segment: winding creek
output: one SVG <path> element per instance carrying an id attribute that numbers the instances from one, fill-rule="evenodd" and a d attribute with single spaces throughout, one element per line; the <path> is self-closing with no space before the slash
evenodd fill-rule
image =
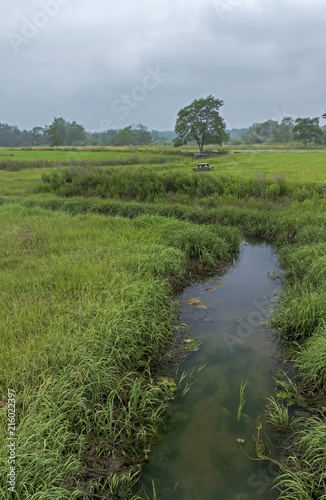
<path id="1" fill-rule="evenodd" d="M 257 419 L 265 410 L 266 398 L 274 394 L 273 376 L 280 367 L 277 352 L 270 333 L 261 325 L 278 290 L 278 286 L 271 276 L 271 270 L 279 271 L 273 248 L 265 240 L 247 238 L 242 247 L 238 260 L 221 275 L 208 278 L 185 289 L 180 299 L 181 308 L 180 321 L 189 325 L 189 338 L 199 337 L 205 339 L 198 351 L 190 354 L 180 367 L 178 374 L 195 372 L 190 389 L 184 396 L 180 395 L 169 405 L 166 429 L 162 432 L 157 443 L 152 446 L 149 463 L 143 467 L 142 484 L 149 497 L 153 496 L 152 479 L 155 485 L 157 500 L 274 500 L 277 495 L 271 492 L 268 485 L 273 479 L 274 469 L 268 462 L 252 461 L 239 449 L 238 438 L 244 439 L 243 448 L 250 457 L 255 457 L 255 445 L 253 437 L 257 435 Z M 246 401 L 239 422 L 237 418 L 240 384 L 248 382 L 244 392 Z M 199 367 L 206 364 L 199 372 Z"/>

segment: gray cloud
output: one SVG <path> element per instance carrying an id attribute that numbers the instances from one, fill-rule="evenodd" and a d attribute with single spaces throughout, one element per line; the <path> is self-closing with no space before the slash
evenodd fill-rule
<path id="1" fill-rule="evenodd" d="M 109 124 L 118 127 L 140 122 L 157 129 L 173 128 L 178 110 L 195 99 L 210 94 L 224 100 L 225 104 L 221 111 L 229 127 L 245 126 L 257 121 L 281 117 L 284 110 L 292 116 L 320 116 L 325 110 L 324 85 L 326 74 L 324 58 L 326 7 L 324 0 L 188 0 L 140 0 L 136 2 L 121 0 L 113 5 L 103 0 L 16 0 L 14 4 L 2 5 L 2 25 L 0 33 L 0 49 L 3 73 L 0 83 L 1 121 L 27 128 L 50 123 L 56 115 L 83 123 L 88 130 L 100 129 Z M 153 71 L 159 74 L 156 79 L 152 76 Z"/>

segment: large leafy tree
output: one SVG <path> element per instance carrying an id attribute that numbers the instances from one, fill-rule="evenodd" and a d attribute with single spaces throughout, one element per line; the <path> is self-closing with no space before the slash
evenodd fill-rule
<path id="1" fill-rule="evenodd" d="M 173 142 L 176 147 L 187 144 L 188 142 L 195 141 L 198 145 L 200 152 L 203 152 L 204 146 L 208 144 L 216 144 L 221 145 L 228 140 L 229 136 L 226 132 L 226 125 L 219 113 L 219 108 L 224 104 L 222 100 L 217 99 L 210 95 L 206 98 L 196 99 L 189 105 L 181 109 L 178 113 L 175 128 L 176 137 Z"/>
<path id="2" fill-rule="evenodd" d="M 309 142 L 313 142 L 317 143 L 321 141 L 323 134 L 322 130 L 319 126 L 319 118 L 318 117 L 314 118 L 299 118 L 295 120 L 295 125 L 293 129 L 295 139 L 303 142 L 306 147 Z"/>

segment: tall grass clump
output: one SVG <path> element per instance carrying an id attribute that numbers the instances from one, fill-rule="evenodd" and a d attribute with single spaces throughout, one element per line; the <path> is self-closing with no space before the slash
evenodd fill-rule
<path id="1" fill-rule="evenodd" d="M 282 294 L 276 311 L 272 318 L 272 326 L 278 329 L 282 339 L 288 342 L 295 342 L 304 340 L 312 335 L 325 318 L 326 302 L 326 291 L 312 290 L 310 286 L 304 286 L 297 282 L 294 285 L 288 286 Z"/>
<path id="2" fill-rule="evenodd" d="M 324 392 L 326 388 L 326 325 L 324 322 L 306 342 L 298 352 L 294 361 L 294 365 L 304 382 L 310 386 L 316 387 L 320 389 Z"/>
<path id="3" fill-rule="evenodd" d="M 308 282 L 306 281 L 311 280 L 315 285 L 323 283 L 322 278 L 318 283 L 317 281 L 319 273 L 323 273 L 320 265 L 323 261 L 326 251 L 326 245 L 323 243 L 319 243 L 315 244 L 301 244 L 303 245 L 293 247 L 293 245 L 283 249 L 281 255 L 281 262 L 285 268 L 286 277 L 289 282 L 296 280 Z"/>
<path id="4" fill-rule="evenodd" d="M 288 407 L 276 400 L 272 397 L 267 399 L 268 403 L 267 408 L 265 412 L 266 417 L 266 421 L 273 425 L 274 428 L 278 430 L 284 430 L 288 428 L 291 424 L 291 419 L 288 412 Z"/>
<path id="5" fill-rule="evenodd" d="M 317 416 L 306 419 L 302 429 L 296 434 L 296 453 L 290 455 L 286 461 L 281 464 L 281 473 L 275 481 L 274 486 L 279 492 L 279 498 L 285 500 L 325 500 L 326 496 L 326 482 L 325 478 L 326 462 L 326 422 L 324 416 Z"/>
<path id="6" fill-rule="evenodd" d="M 213 264 L 214 261 L 218 259 L 223 260 L 230 254 L 230 249 L 228 243 L 210 230 L 209 226 L 200 226 L 189 223 L 183 223 L 181 227 L 179 220 L 166 226 L 164 230 L 164 236 L 165 240 L 169 246 L 179 249 L 185 253 L 189 259 L 198 259 L 202 264 L 206 265 Z"/>
<path id="7" fill-rule="evenodd" d="M 205 265 L 212 265 L 215 261 L 229 259 L 233 252 L 237 251 L 240 245 L 242 238 L 242 234 L 238 229 L 230 227 L 226 227 L 216 224 L 200 225 L 185 221 L 181 221 L 173 218 L 167 221 L 164 217 L 150 216 L 139 216 L 135 221 L 136 227 L 149 227 L 160 220 L 161 226 L 161 236 L 167 245 L 182 252 L 189 259 L 195 259 Z"/>

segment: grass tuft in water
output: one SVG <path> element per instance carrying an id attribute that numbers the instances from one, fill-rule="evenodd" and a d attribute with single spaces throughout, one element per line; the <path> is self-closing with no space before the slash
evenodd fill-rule
<path id="1" fill-rule="evenodd" d="M 246 403 L 245 394 L 244 396 L 245 389 L 248 383 L 248 381 L 247 381 L 243 384 L 242 380 L 241 382 L 240 389 L 240 398 L 238 410 L 237 415 L 237 421 L 239 421 L 241 417 L 242 411 Z"/>
<path id="2" fill-rule="evenodd" d="M 266 417 L 266 421 L 271 424 L 278 430 L 284 430 L 290 427 L 292 422 L 288 412 L 288 408 L 281 403 L 274 399 L 276 398 L 270 397 L 272 398 L 267 398 L 268 404 L 267 408 L 265 412 Z"/>

